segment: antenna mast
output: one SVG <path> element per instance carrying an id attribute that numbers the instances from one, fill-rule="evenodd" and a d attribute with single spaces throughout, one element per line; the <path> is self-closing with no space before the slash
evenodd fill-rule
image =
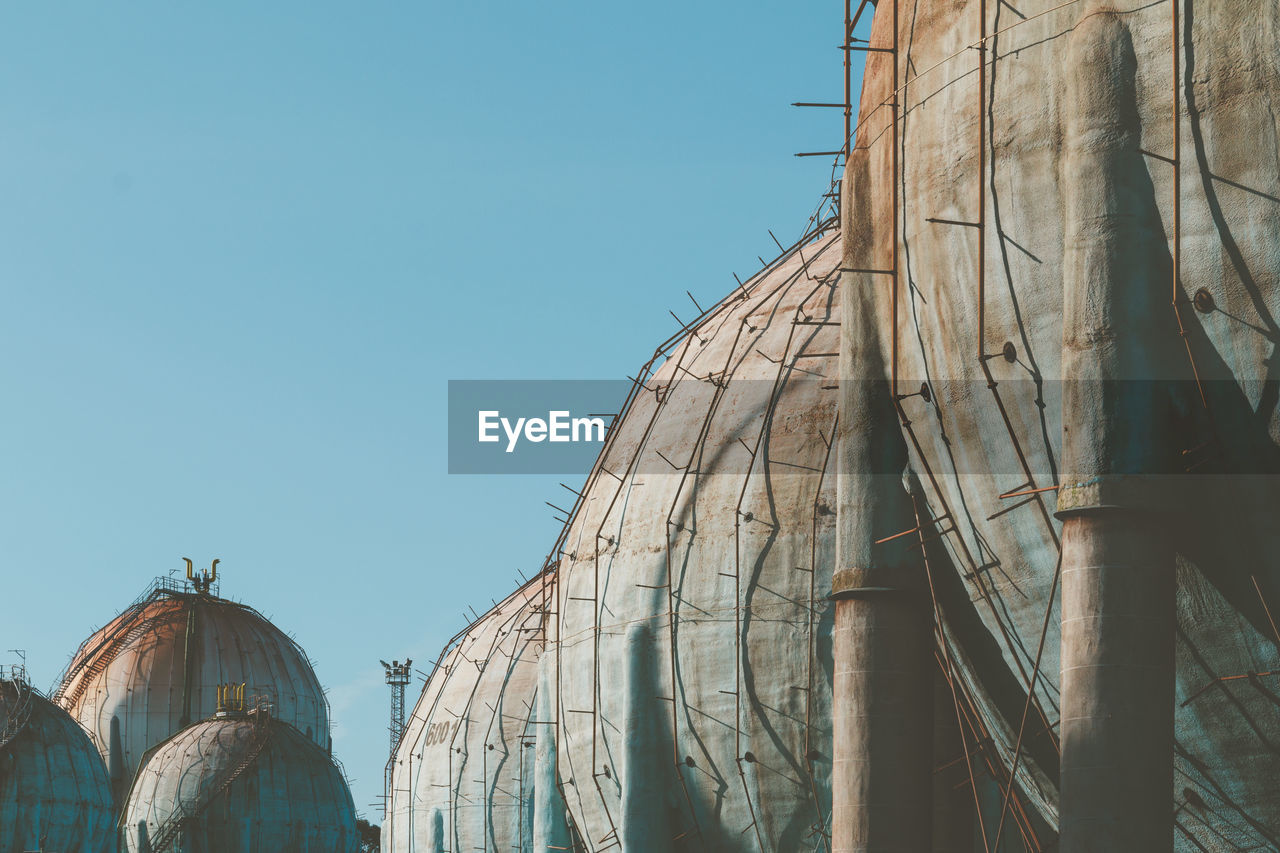
<path id="1" fill-rule="evenodd" d="M 411 660 L 407 659 L 402 663 L 396 660 L 389 664 L 385 661 L 380 661 L 386 672 L 386 682 L 391 688 L 390 741 L 390 750 L 393 757 L 405 726 L 405 698 L 406 686 L 411 682 Z"/>

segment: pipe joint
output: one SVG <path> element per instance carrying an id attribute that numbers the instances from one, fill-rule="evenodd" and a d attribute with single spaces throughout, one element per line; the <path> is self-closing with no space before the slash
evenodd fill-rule
<path id="1" fill-rule="evenodd" d="M 863 598 L 884 597 L 892 597 L 901 600 L 915 600 L 922 604 L 930 604 L 930 600 L 918 583 L 906 582 L 910 573 L 907 569 L 878 569 L 853 568 L 838 571 L 833 575 L 832 590 L 827 599 L 834 601 Z"/>
<path id="2" fill-rule="evenodd" d="M 1061 520 L 1077 515 L 1115 510 L 1158 514 L 1175 513 L 1183 506 L 1176 476 L 1170 475 L 1132 474 L 1108 474 L 1086 478 L 1077 478 L 1075 482 L 1066 482 L 1058 489 L 1055 516 Z"/>

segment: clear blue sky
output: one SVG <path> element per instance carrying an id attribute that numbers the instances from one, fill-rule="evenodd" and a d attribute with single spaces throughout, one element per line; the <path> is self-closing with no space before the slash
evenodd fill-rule
<path id="1" fill-rule="evenodd" d="M 410 656 L 426 668 L 472 604 L 480 611 L 540 564 L 558 529 L 544 501 L 566 497 L 556 478 L 447 476 L 444 400 L 448 378 L 616 378 L 632 372 L 676 327 L 667 310 L 691 317 L 687 288 L 707 307 L 776 251 L 766 228 L 788 243 L 797 237 L 830 178 L 830 158 L 795 159 L 792 153 L 840 147 L 839 110 L 795 109 L 792 100 L 841 100 L 840 2 L 798 3 L 128 3 L 7 3 L 0 12 L 0 447 L 1 659 L 25 647 L 36 684 L 49 686 L 79 642 L 185 557 L 223 560 L 223 593 L 258 607 L 304 644 L 331 694 L 337 754 L 355 781 L 355 803 L 378 822 L 388 698 L 377 659 Z"/>

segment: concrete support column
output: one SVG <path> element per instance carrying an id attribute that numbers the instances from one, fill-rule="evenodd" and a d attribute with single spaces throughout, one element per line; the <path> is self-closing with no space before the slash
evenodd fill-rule
<path id="1" fill-rule="evenodd" d="M 1072 515 L 1064 521 L 1062 581 L 1062 748 L 1060 849 L 1065 853 L 1172 850 L 1172 832 L 1175 576 L 1174 557 L 1166 530 L 1152 516 L 1119 510 Z"/>
<path id="2" fill-rule="evenodd" d="M 927 853 L 931 846 L 933 726 L 933 619 L 916 535 L 892 537 L 916 526 L 912 505 L 904 485 L 907 454 L 884 363 L 878 318 L 890 290 L 886 276 L 851 270 L 884 268 L 884 232 L 877 240 L 876 212 L 871 195 L 867 151 L 853 150 L 845 177 L 844 271 L 842 278 L 841 400 L 837 492 L 837 564 L 831 594 L 835 601 L 833 710 L 832 853 L 907 851 Z"/>
<path id="3" fill-rule="evenodd" d="M 867 586 L 865 575 L 855 571 L 838 575 L 833 591 L 837 609 L 833 634 L 834 678 L 834 739 L 832 833 L 832 853 L 907 851 L 925 853 L 931 849 L 932 747 L 932 701 L 929 668 L 933 657 L 928 615 L 912 592 L 897 588 Z"/>
<path id="4" fill-rule="evenodd" d="M 1060 850 L 1066 853 L 1172 850 L 1175 617 L 1175 558 L 1165 509 L 1173 504 L 1172 478 L 1158 476 L 1173 470 L 1169 437 L 1169 380 L 1175 378 L 1176 333 L 1169 305 L 1171 267 L 1150 177 L 1140 149 L 1141 131 L 1135 82 L 1136 61 L 1128 28 L 1121 17 L 1105 10 L 1088 13 L 1073 31 L 1067 57 L 1063 346 L 1063 472 L 1057 514 L 1063 519 Z"/>

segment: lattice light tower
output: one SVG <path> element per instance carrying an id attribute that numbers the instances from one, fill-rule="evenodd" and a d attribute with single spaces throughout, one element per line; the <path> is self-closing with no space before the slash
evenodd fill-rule
<path id="1" fill-rule="evenodd" d="M 411 660 L 407 659 L 402 663 L 396 660 L 389 664 L 385 661 L 380 661 L 386 672 L 386 683 L 391 686 L 392 696 L 391 700 L 390 733 L 390 749 L 393 756 L 405 726 L 405 698 L 406 686 L 411 682 Z"/>

